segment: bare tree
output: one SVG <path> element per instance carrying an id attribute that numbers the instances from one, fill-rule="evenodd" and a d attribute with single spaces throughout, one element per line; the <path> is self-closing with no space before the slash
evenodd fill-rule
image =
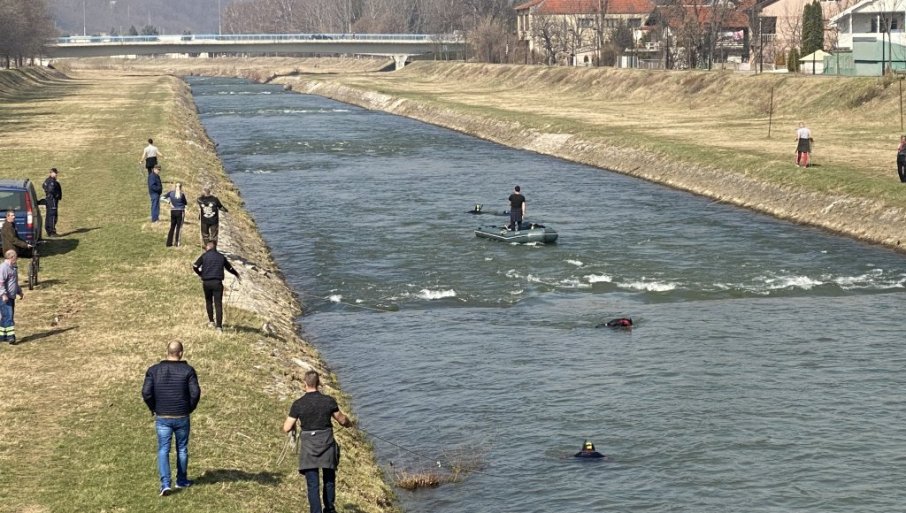
<path id="1" fill-rule="evenodd" d="M 540 44 L 544 53 L 545 60 L 545 64 L 550 65 L 555 64 L 560 45 L 560 33 L 559 26 L 551 16 L 537 16 L 532 18 L 531 30 L 530 31 L 532 39 Z"/>
<path id="2" fill-rule="evenodd" d="M 491 16 L 487 16 L 480 20 L 475 28 L 468 32 L 468 39 L 473 49 L 473 54 L 481 61 L 493 63 L 498 63 L 503 61 L 507 42 L 506 37 L 506 31 L 502 21 Z"/>
<path id="3" fill-rule="evenodd" d="M 39 57 L 43 51 L 45 41 L 54 35 L 55 31 L 44 0 L 0 0 L 0 56 L 4 66 L 8 69 L 12 66 L 23 66 L 27 60 Z"/>

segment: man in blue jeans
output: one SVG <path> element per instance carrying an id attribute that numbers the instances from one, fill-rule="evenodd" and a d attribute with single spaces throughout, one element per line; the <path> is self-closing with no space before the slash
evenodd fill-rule
<path id="1" fill-rule="evenodd" d="M 151 204 L 151 222 L 158 222 L 160 210 L 160 199 L 163 191 L 162 182 L 160 176 L 160 165 L 154 165 L 153 172 L 148 175 L 148 187 Z"/>
<path id="2" fill-rule="evenodd" d="M 195 369 L 182 359 L 183 345 L 178 340 L 168 343 L 166 359 L 150 367 L 146 373 L 142 391 L 142 397 L 155 418 L 158 446 L 158 467 L 160 478 L 160 496 L 168 496 L 171 492 L 171 476 L 169 458 L 171 438 L 175 436 L 177 457 L 177 471 L 176 488 L 186 488 L 193 484 L 187 479 L 188 447 L 190 431 L 190 415 L 196 408 L 200 398 L 200 390 Z"/>
<path id="3" fill-rule="evenodd" d="M 299 472 L 305 476 L 310 513 L 334 513 L 336 470 L 339 462 L 340 448 L 333 436 L 332 419 L 347 428 L 352 426 L 352 421 L 341 412 L 335 399 L 319 392 L 319 374 L 312 370 L 306 372 L 303 378 L 305 394 L 293 404 L 283 426 L 283 431 L 287 433 L 295 431 L 297 421 L 301 424 Z M 319 488 L 319 468 L 323 475 L 323 510 Z"/>

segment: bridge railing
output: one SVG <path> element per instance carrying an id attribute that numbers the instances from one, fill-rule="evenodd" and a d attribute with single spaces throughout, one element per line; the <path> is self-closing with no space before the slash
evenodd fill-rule
<path id="1" fill-rule="evenodd" d="M 150 43 L 160 42 L 171 43 L 204 41 L 245 42 L 339 41 L 399 41 L 422 42 L 460 42 L 463 38 L 458 34 L 373 34 L 343 33 L 325 34 L 307 33 L 303 34 L 203 34 L 169 35 L 112 36 L 108 35 L 58 37 L 52 40 L 50 44 L 63 45 L 108 44 Z"/>

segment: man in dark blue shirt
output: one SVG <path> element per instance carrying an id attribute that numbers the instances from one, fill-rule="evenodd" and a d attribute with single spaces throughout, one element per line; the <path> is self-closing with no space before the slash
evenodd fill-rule
<path id="1" fill-rule="evenodd" d="M 160 173 L 160 165 L 154 165 L 153 172 L 148 175 L 148 187 L 151 204 L 151 222 L 158 222 L 160 209 L 160 198 L 163 191 L 162 183 L 159 175 Z"/>
<path id="2" fill-rule="evenodd" d="M 188 454 L 188 446 L 190 431 L 190 415 L 196 408 L 199 402 L 201 393 L 195 369 L 182 359 L 184 346 L 178 340 L 168 343 L 166 359 L 152 366 L 147 370 L 142 389 L 142 398 L 154 416 L 158 441 L 158 467 L 160 478 L 160 496 L 168 496 L 171 492 L 171 476 L 169 460 L 170 442 L 175 435 L 177 458 L 177 471 L 176 488 L 190 487 L 192 483 L 187 476 Z"/>

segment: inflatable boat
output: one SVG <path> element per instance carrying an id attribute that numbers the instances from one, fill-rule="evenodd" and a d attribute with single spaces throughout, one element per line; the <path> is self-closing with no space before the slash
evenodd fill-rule
<path id="1" fill-rule="evenodd" d="M 522 223 L 517 230 L 509 230 L 504 226 L 483 226 L 476 229 L 474 234 L 478 237 L 513 243 L 530 243 L 534 242 L 549 243 L 555 242 L 558 237 L 557 232 L 553 229 L 537 223 Z"/>

